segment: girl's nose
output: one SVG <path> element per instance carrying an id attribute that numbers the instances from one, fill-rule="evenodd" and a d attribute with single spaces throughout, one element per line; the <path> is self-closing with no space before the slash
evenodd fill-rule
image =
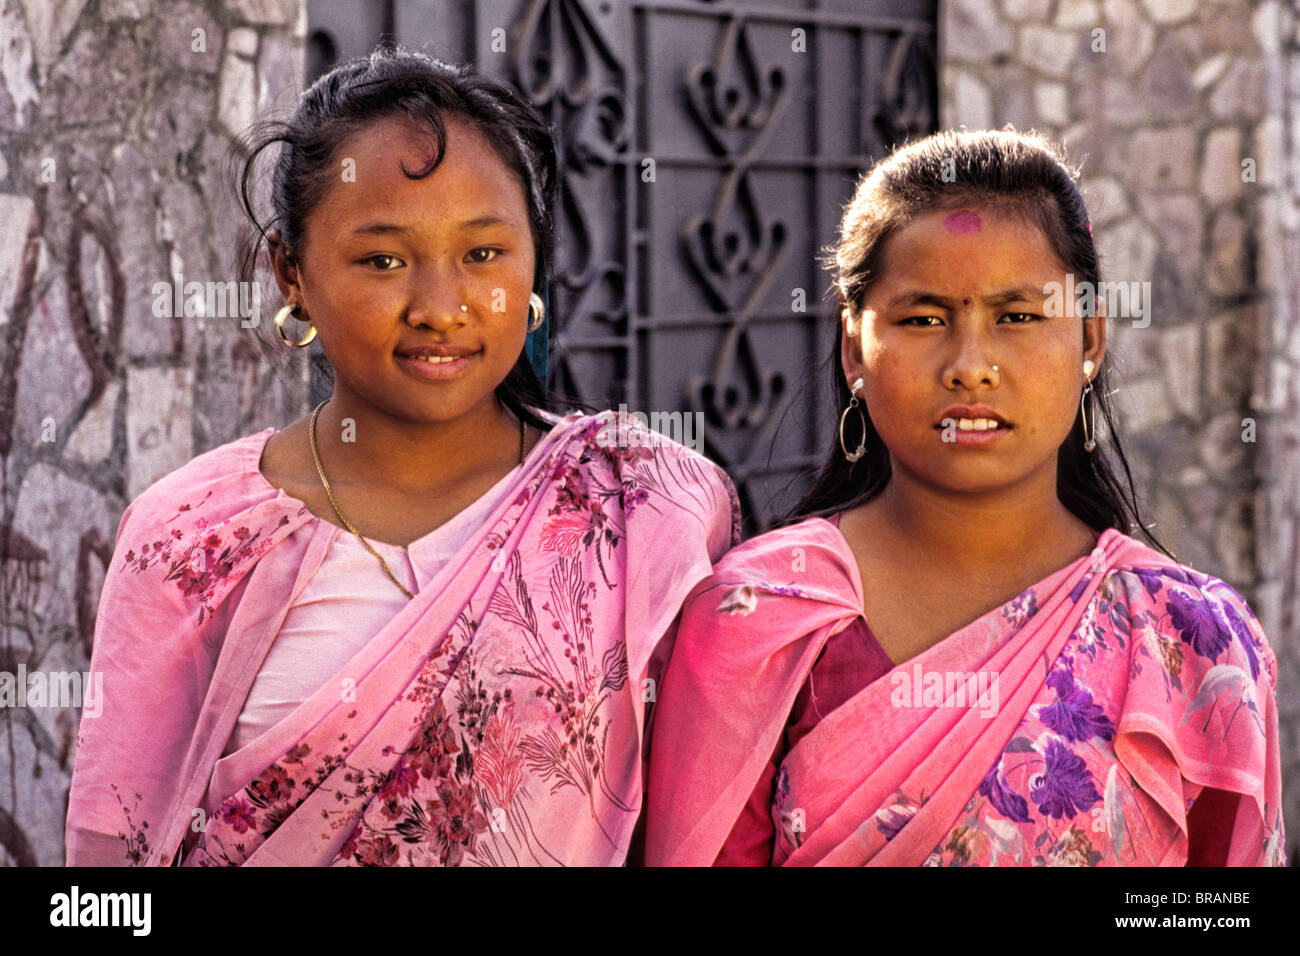
<path id="1" fill-rule="evenodd" d="M 412 284 L 406 311 L 407 322 L 412 325 L 424 325 L 434 328 L 451 328 L 466 321 L 473 312 L 473 304 L 451 269 L 427 268 Z"/>

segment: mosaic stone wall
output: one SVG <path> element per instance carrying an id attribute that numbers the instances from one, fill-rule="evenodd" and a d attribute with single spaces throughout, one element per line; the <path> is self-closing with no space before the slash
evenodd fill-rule
<path id="1" fill-rule="evenodd" d="M 300 75 L 306 12 L 299 0 L 213 0 L 207 4 L 164 0 L 0 0 L 0 317 L 0 555 L 0 672 L 75 672 L 87 668 L 96 604 L 122 510 L 140 490 L 200 452 L 244 434 L 297 417 L 306 399 L 305 368 L 271 349 L 264 332 L 280 300 L 263 286 L 259 326 L 224 293 L 235 278 L 236 226 L 241 224 L 226 157 L 233 133 L 293 102 Z M 78 714 L 74 708 L 29 707 L 0 710 L 0 864 L 59 865 L 63 859 L 63 824 Z M 157 284 L 181 289 L 181 308 Z"/>

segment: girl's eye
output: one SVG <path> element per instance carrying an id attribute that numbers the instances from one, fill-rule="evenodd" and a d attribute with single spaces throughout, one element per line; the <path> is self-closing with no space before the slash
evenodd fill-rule
<path id="1" fill-rule="evenodd" d="M 480 247 L 473 250 L 467 255 L 467 259 L 480 264 L 489 262 L 496 258 L 502 251 L 491 247 Z"/>
<path id="2" fill-rule="evenodd" d="M 400 263 L 401 260 L 394 256 L 389 254 L 378 254 L 367 258 L 361 261 L 368 263 L 376 262 L 378 260 L 384 260 L 391 263 Z M 392 271 L 392 267 L 387 267 L 379 265 L 380 271 Z"/>
<path id="3" fill-rule="evenodd" d="M 898 324 L 902 325 L 914 325 L 918 327 L 934 327 L 943 321 L 937 316 L 911 316 L 904 319 Z"/>
<path id="4" fill-rule="evenodd" d="M 1025 324 L 1042 318 L 1036 314 L 1030 313 L 1008 313 L 1003 317 L 1010 321 L 1010 324 Z"/>

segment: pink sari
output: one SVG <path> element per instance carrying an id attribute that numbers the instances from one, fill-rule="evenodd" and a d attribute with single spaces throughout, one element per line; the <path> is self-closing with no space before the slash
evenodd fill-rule
<path id="1" fill-rule="evenodd" d="M 486 519 L 454 557 L 345 667 L 347 693 L 333 680 L 250 745 L 221 757 L 249 689 L 287 611 L 340 531 L 261 478 L 257 464 L 271 429 L 210 451 L 152 486 L 126 509 L 100 602 L 91 668 L 104 674 L 103 714 L 82 720 L 67 819 L 68 865 L 380 865 L 621 864 L 641 807 L 645 712 L 681 600 L 738 537 L 739 511 L 731 483 L 720 469 L 695 453 L 606 413 L 592 418 L 575 413 L 559 421 L 530 454 Z"/>
<path id="2" fill-rule="evenodd" d="M 1275 658 L 1245 601 L 1223 582 L 1175 563 L 1117 531 L 1106 530 L 1092 555 L 1073 562 L 874 682 L 828 715 L 785 755 L 773 789 L 774 865 L 1183 865 L 1188 857 L 1187 810 L 1206 787 L 1237 796 L 1226 861 L 1230 865 L 1284 865 Z M 730 553 L 688 597 L 657 709 L 647 807 L 647 864 L 708 866 L 715 860 L 778 741 L 796 695 L 826 641 L 862 613 L 861 585 L 854 556 L 833 524 L 817 517 L 752 539 Z"/>

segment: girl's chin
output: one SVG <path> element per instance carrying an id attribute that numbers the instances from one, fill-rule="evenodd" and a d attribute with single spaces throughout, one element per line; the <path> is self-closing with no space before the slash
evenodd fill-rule
<path id="1" fill-rule="evenodd" d="M 917 468 L 904 468 L 903 472 L 911 481 L 939 492 L 955 494 L 985 495 L 1015 488 L 1024 481 L 1026 474 L 1021 468 L 1012 469 L 1004 462 L 973 462 L 931 464 Z"/>
<path id="2" fill-rule="evenodd" d="M 358 411 L 364 413 L 368 409 L 370 413 L 399 421 L 422 424 L 448 423 L 469 415 L 482 406 L 482 401 L 465 396 L 458 390 L 443 390 L 442 394 L 436 396 L 426 391 L 423 395 L 418 384 L 414 393 L 405 388 L 394 388 L 375 394 L 373 388 L 349 389 L 353 396 L 347 410 L 350 415 Z"/>

